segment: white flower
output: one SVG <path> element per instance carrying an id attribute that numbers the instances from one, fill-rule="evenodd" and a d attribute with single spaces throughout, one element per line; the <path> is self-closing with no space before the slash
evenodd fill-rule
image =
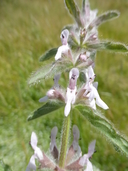
<path id="1" fill-rule="evenodd" d="M 42 160 L 43 158 L 43 154 L 39 147 L 37 147 L 37 141 L 38 143 L 37 137 L 35 133 L 36 132 L 32 132 L 31 136 L 31 140 L 30 143 L 34 151 L 34 153 L 31 157 L 28 165 L 26 169 L 26 171 L 31 171 L 36 170 L 36 168 L 35 159 Z"/>
<path id="2" fill-rule="evenodd" d="M 59 47 L 57 52 L 55 56 L 55 60 L 57 60 L 61 58 L 62 56 L 62 54 L 67 55 L 68 55 L 68 52 L 70 49 L 68 45 L 68 44 L 64 45 L 63 45 Z"/>
<path id="3" fill-rule="evenodd" d="M 67 87 L 66 99 L 65 102 L 66 104 L 64 112 L 65 116 L 69 116 L 68 115 L 70 112 L 71 108 L 71 104 L 74 104 L 75 103 L 76 95 L 77 88 L 75 86 L 74 90 L 71 89 Z"/>
<path id="4" fill-rule="evenodd" d="M 87 75 L 86 73 L 87 80 L 90 82 L 88 83 L 92 83 L 94 81 L 95 77 L 96 76 L 92 67 L 93 66 L 89 66 L 87 70 Z"/>
<path id="5" fill-rule="evenodd" d="M 43 154 L 39 147 L 37 147 L 37 141 L 38 143 L 37 137 L 35 133 L 36 132 L 32 132 L 31 136 L 31 140 L 30 143 L 34 151 L 34 153 L 37 158 L 37 159 L 42 160 L 43 158 Z"/>
<path id="6" fill-rule="evenodd" d="M 68 40 L 69 35 L 69 31 L 66 29 L 62 31 L 60 37 L 63 45 L 66 45 Z"/>
<path id="7" fill-rule="evenodd" d="M 79 70 L 77 68 L 73 68 L 73 70 L 72 68 L 69 74 L 69 87 L 67 87 L 67 89 L 65 101 L 66 104 L 64 112 L 65 116 L 69 116 L 68 115 L 70 112 L 71 108 L 71 104 L 74 104 L 75 102 L 76 97 L 77 89 L 76 85 L 78 77 L 79 77 Z"/>
<path id="8" fill-rule="evenodd" d="M 80 165 L 82 166 L 86 166 L 86 169 L 83 171 L 93 171 L 92 163 L 89 161 L 89 158 L 92 157 L 92 156 L 95 151 L 95 146 L 96 140 L 92 141 L 89 145 L 88 149 L 88 153 L 83 155 L 83 158 L 82 156 L 79 162 Z"/>
<path id="9" fill-rule="evenodd" d="M 83 95 L 83 96 L 88 98 L 90 103 L 90 107 L 91 107 L 96 110 L 96 106 L 95 103 L 100 107 L 106 110 L 109 108 L 103 101 L 100 97 L 97 90 L 93 85 L 94 84 L 87 83 L 85 88 L 86 90 L 84 94 Z"/>
<path id="10" fill-rule="evenodd" d="M 57 52 L 55 56 L 55 60 L 57 60 L 61 58 L 63 54 L 68 56 L 68 54 L 70 50 L 69 46 L 68 45 L 68 41 L 67 43 L 69 35 L 69 31 L 66 29 L 62 31 L 60 37 L 62 42 L 62 46 L 59 47 Z"/>

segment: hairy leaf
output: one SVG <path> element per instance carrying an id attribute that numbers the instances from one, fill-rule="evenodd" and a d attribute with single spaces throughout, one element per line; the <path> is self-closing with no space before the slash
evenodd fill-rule
<path id="1" fill-rule="evenodd" d="M 58 48 L 53 48 L 49 50 L 42 55 L 40 56 L 39 61 L 42 62 L 50 59 L 54 56 L 56 55 L 57 51 Z"/>
<path id="2" fill-rule="evenodd" d="M 111 123 L 104 117 L 106 116 L 103 116 L 98 112 L 88 107 L 86 107 L 83 105 L 77 105 L 76 107 L 75 105 L 75 109 L 77 109 L 82 115 L 85 119 L 86 119 L 96 128 L 102 133 L 103 133 L 104 136 L 108 138 L 109 141 L 113 144 L 116 149 L 117 150 L 121 152 L 122 152 L 128 156 L 128 141 L 118 133 Z"/>
<path id="3" fill-rule="evenodd" d="M 118 42 L 104 41 L 99 41 L 101 42 L 87 43 L 84 45 L 83 46 L 88 49 L 95 50 L 100 50 L 98 51 L 104 50 L 108 50 L 114 52 L 122 52 L 120 53 L 128 52 L 128 46 L 127 46 L 124 44 Z"/>
<path id="4" fill-rule="evenodd" d="M 40 62 L 45 61 L 50 59 L 54 56 L 56 55 L 57 51 L 58 48 L 53 48 L 47 51 L 42 55 L 40 56 L 39 60 Z"/>
<path id="5" fill-rule="evenodd" d="M 55 74 L 61 73 L 69 69 L 69 71 L 72 66 L 72 62 L 71 64 L 70 60 L 64 60 L 66 59 L 62 60 L 64 59 L 60 60 L 59 60 L 54 63 L 51 65 L 44 66 L 31 75 L 31 76 L 28 81 L 28 84 L 32 84 L 37 83 L 42 79 L 51 78 L 49 77 L 54 77 Z"/>
<path id="6" fill-rule="evenodd" d="M 78 25 L 81 26 L 80 13 L 79 9 L 77 5 L 74 0 L 64 0 L 67 8 L 69 12 L 74 18 Z"/>
<path id="7" fill-rule="evenodd" d="M 109 11 L 99 16 L 94 20 L 92 22 L 89 26 L 88 28 L 89 30 L 93 28 L 93 27 L 97 27 L 103 23 L 113 19 L 119 17 L 120 13 L 117 11 Z"/>
<path id="8" fill-rule="evenodd" d="M 64 106 L 64 103 L 59 102 L 55 102 L 51 101 L 53 102 L 48 102 L 44 105 L 36 110 L 29 116 L 27 120 L 29 121 L 37 118 L 43 116 L 52 112 L 59 109 Z"/>

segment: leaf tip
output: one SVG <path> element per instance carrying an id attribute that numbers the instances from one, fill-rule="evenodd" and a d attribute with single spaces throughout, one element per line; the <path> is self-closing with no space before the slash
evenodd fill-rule
<path id="1" fill-rule="evenodd" d="M 33 119 L 32 116 L 33 115 L 29 115 L 27 119 L 27 121 L 31 121 Z"/>

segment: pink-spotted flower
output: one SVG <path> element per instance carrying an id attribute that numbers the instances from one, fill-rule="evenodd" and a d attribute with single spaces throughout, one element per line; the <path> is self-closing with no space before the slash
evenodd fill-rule
<path id="1" fill-rule="evenodd" d="M 86 167 L 87 168 L 83 171 L 93 171 L 92 163 L 89 161 L 89 157 L 90 159 L 95 151 L 95 146 L 96 140 L 92 141 L 89 145 L 88 149 L 88 153 L 83 155 L 79 161 L 79 164 L 84 167 L 85 165 Z"/>
<path id="2" fill-rule="evenodd" d="M 68 55 L 68 53 L 70 50 L 69 46 L 68 45 L 68 41 L 67 43 L 69 35 L 69 31 L 66 29 L 62 31 L 60 36 L 62 44 L 63 45 L 59 47 L 55 56 L 55 60 L 57 60 L 61 58 L 63 54 L 66 55 Z"/>
<path id="3" fill-rule="evenodd" d="M 78 77 L 79 77 L 79 70 L 77 68 L 73 68 L 73 70 L 72 68 L 69 74 L 69 87 L 68 85 L 66 95 L 65 102 L 66 104 L 64 112 L 65 116 L 69 116 L 68 115 L 70 112 L 71 108 L 71 104 L 74 104 L 75 102 L 76 97 L 77 89 L 76 85 Z"/>

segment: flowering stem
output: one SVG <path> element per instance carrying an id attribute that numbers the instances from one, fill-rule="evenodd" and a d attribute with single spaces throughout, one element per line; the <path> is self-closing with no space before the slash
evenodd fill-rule
<path id="1" fill-rule="evenodd" d="M 60 151 L 59 166 L 62 168 L 64 168 L 65 164 L 66 154 L 67 152 L 68 142 L 70 131 L 70 127 L 71 121 L 70 114 L 66 117 L 65 117 L 63 126 L 62 131 L 61 147 Z"/>

